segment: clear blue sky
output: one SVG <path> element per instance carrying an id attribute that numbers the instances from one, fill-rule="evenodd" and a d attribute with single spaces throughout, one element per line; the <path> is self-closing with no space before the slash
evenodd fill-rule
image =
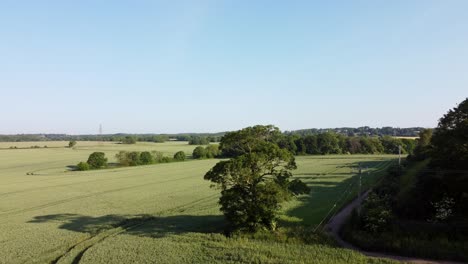
<path id="1" fill-rule="evenodd" d="M 283 130 L 318 127 L 364 126 L 433 127 L 444 113 L 468 96 L 468 0 L 430 1 L 240 1 L 99 1 L 91 0 L 69 1 L 0 1 L 0 133 L 66 133 L 70 134 L 97 133 L 101 122 L 105 133 L 127 132 L 138 133 L 211 132 L 233 130 L 256 124 L 275 124 Z"/>

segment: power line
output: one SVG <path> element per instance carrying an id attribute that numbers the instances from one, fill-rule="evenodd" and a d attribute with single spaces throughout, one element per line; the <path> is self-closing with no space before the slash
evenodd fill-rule
<path id="1" fill-rule="evenodd" d="M 330 215 L 331 212 L 335 209 L 337 205 L 345 196 L 351 189 L 355 182 L 356 181 L 352 181 L 347 188 L 343 193 L 335 202 L 328 212 L 325 216 L 316 227 L 313 232 L 315 233 L 317 230 Z"/>

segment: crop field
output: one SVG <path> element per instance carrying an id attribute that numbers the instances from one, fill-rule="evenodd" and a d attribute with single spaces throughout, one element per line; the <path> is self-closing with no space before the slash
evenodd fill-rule
<path id="1" fill-rule="evenodd" d="M 151 151 L 155 150 L 171 155 L 181 149 L 190 155 L 194 147 L 184 142 L 152 143 L 139 143 L 135 145 L 125 145 L 106 142 L 79 142 L 74 149 L 64 148 L 68 142 L 28 142 L 24 143 L 0 143 L 0 220 L 0 263 L 331 263 L 392 263 L 385 260 L 371 259 L 355 252 L 320 244 L 286 243 L 243 238 L 226 238 L 222 233 L 224 221 L 217 204 L 219 190 L 210 188 L 210 182 L 204 181 L 203 176 L 218 160 L 201 160 L 80 172 L 68 170 L 68 166 L 84 161 L 93 151 L 103 151 L 112 162 L 114 154 L 121 150 Z M 281 225 L 302 225 L 314 228 L 326 217 L 333 214 L 333 204 L 337 208 L 357 192 L 357 179 L 355 167 L 360 163 L 362 168 L 367 168 L 362 175 L 363 186 L 378 180 L 380 172 L 396 158 L 391 155 L 345 155 L 339 156 L 313 156 L 297 157 L 298 168 L 294 173 L 311 186 L 312 192 L 284 205 L 284 212 L 281 218 Z M 49 148 L 21 149 L 36 145 Z M 16 144 L 19 149 L 8 149 Z"/>

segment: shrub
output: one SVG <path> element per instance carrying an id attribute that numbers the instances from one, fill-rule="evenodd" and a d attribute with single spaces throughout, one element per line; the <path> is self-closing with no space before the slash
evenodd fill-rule
<path id="1" fill-rule="evenodd" d="M 220 153 L 218 145 L 209 145 L 205 148 L 206 152 L 206 157 L 209 158 L 214 158 L 218 156 L 219 156 Z"/>
<path id="2" fill-rule="evenodd" d="M 204 147 L 199 146 L 195 148 L 192 154 L 193 158 L 196 159 L 201 159 L 206 158 L 207 155 L 206 150 Z"/>
<path id="3" fill-rule="evenodd" d="M 172 162 L 172 158 L 168 157 L 162 157 L 161 162 L 162 163 L 168 163 Z"/>
<path id="4" fill-rule="evenodd" d="M 140 157 L 140 153 L 138 152 L 127 152 L 126 155 L 126 157 L 128 161 L 128 165 L 131 166 L 136 166 L 141 164 Z"/>
<path id="5" fill-rule="evenodd" d="M 129 161 L 127 157 L 127 151 L 119 151 L 115 156 L 118 162 L 121 166 L 129 166 Z"/>
<path id="6" fill-rule="evenodd" d="M 174 158 L 173 156 L 174 160 L 179 161 L 184 161 L 186 158 L 186 156 L 184 152 L 182 151 L 178 151 L 180 152 L 175 153 Z"/>
<path id="7" fill-rule="evenodd" d="M 74 140 L 72 141 L 70 141 L 68 145 L 69 148 L 75 147 L 74 146 L 78 143 Z"/>
<path id="8" fill-rule="evenodd" d="M 155 163 L 161 163 L 163 159 L 163 157 L 164 157 L 162 152 L 156 151 L 152 151 L 151 153 L 154 159 Z"/>
<path id="9" fill-rule="evenodd" d="M 90 167 L 88 163 L 86 162 L 81 162 L 79 163 L 78 163 L 76 167 L 77 167 L 77 170 L 81 171 L 85 171 L 90 169 Z"/>
<path id="10" fill-rule="evenodd" d="M 141 164 L 145 165 L 154 163 L 154 159 L 150 152 L 146 151 L 145 151 L 141 153 L 139 159 Z"/>
<path id="11" fill-rule="evenodd" d="M 105 153 L 101 152 L 93 152 L 89 157 L 87 162 L 92 169 L 96 169 L 107 166 L 107 158 L 105 157 Z"/>

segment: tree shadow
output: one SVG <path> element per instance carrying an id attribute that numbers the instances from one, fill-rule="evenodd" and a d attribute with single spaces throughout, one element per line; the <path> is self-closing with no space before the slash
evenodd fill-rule
<path id="1" fill-rule="evenodd" d="M 351 197 L 357 193 L 358 187 L 358 168 L 379 168 L 382 164 L 382 160 L 366 160 L 368 161 L 349 163 L 346 166 L 340 165 L 340 168 L 349 167 L 350 172 L 332 172 L 325 175 L 319 176 L 314 172 L 308 172 L 302 173 L 294 177 L 302 180 L 311 188 L 311 192 L 307 195 L 303 195 L 297 198 L 300 205 L 285 211 L 286 219 L 292 218 L 297 220 L 292 222 L 285 220 L 281 221 L 281 225 L 289 226 L 296 224 L 298 219 L 302 225 L 309 226 L 314 226 L 320 223 L 329 212 L 333 213 L 341 208 Z M 337 182 L 332 180 L 337 178 Z M 335 202 L 336 206 L 334 207 Z"/>
<path id="2" fill-rule="evenodd" d="M 36 216 L 27 223 L 43 223 L 56 222 L 60 223 L 58 228 L 66 230 L 94 235 L 107 230 L 120 227 L 126 229 L 126 234 L 148 237 L 152 237 L 156 238 L 170 235 L 194 232 L 197 233 L 213 233 L 222 232 L 225 225 L 223 216 L 219 215 L 203 215 L 199 216 L 187 215 L 182 215 L 158 217 L 147 215 L 106 215 L 97 217 L 74 214 L 55 214 L 51 215 Z"/>
<path id="3" fill-rule="evenodd" d="M 107 165 L 107 167 L 96 169 L 91 169 L 94 170 L 111 169 L 119 168 L 122 167 L 120 163 L 113 162 L 109 162 Z M 67 165 L 66 167 L 68 171 L 78 171 L 78 166 L 76 165 Z"/>
<path id="4" fill-rule="evenodd" d="M 74 171 L 78 170 L 78 166 L 74 165 L 67 165 L 66 168 L 70 171 Z"/>

